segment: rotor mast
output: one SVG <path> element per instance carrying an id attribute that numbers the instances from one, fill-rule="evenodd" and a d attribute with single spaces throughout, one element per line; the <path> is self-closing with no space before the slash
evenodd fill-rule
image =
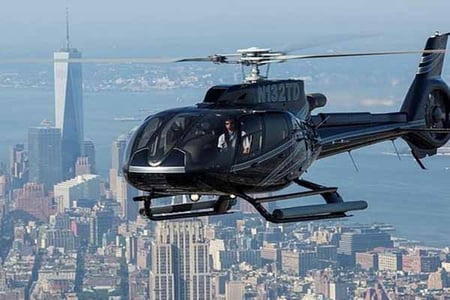
<path id="1" fill-rule="evenodd" d="M 266 48 L 249 47 L 251 48 L 241 49 L 237 50 L 237 53 L 241 55 L 239 62 L 241 65 L 251 67 L 250 74 L 246 76 L 244 80 L 249 83 L 253 83 L 265 80 L 267 80 L 267 76 L 262 76 L 260 72 L 260 66 L 262 65 L 269 64 L 274 54 L 270 48 Z"/>

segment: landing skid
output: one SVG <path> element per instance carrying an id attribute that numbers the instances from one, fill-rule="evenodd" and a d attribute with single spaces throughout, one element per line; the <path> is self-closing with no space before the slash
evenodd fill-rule
<path id="1" fill-rule="evenodd" d="M 268 221 L 275 223 L 285 223 L 338 218 L 347 217 L 347 211 L 360 210 L 367 208 L 367 203 L 364 201 L 355 201 L 345 202 L 337 192 L 337 188 L 324 186 L 300 179 L 293 180 L 297 185 L 310 190 L 299 192 L 267 197 L 254 198 L 242 193 L 236 195 L 248 202 Z M 134 197 L 134 201 L 144 201 L 144 208 L 140 209 L 140 214 L 150 219 L 155 221 L 227 214 L 232 213 L 230 210 L 236 203 L 236 199 L 230 196 L 220 195 L 217 200 L 151 207 L 151 200 L 156 198 L 165 197 L 160 195 Z M 263 203 L 313 196 L 314 195 L 320 195 L 325 200 L 326 204 L 299 206 L 276 209 L 270 213 L 263 205 Z"/>
<path id="2" fill-rule="evenodd" d="M 293 181 L 300 186 L 309 189 L 309 191 L 259 198 L 253 198 L 244 194 L 240 196 L 254 206 L 257 211 L 268 221 L 275 223 L 283 223 L 309 221 L 316 220 L 340 218 L 349 216 L 345 212 L 356 210 L 361 210 L 367 208 L 367 202 L 363 201 L 353 201 L 345 202 L 337 192 L 337 188 L 324 186 L 300 179 L 297 179 Z M 262 203 L 306 197 L 314 195 L 320 195 L 325 200 L 326 204 L 311 205 L 290 207 L 286 208 L 276 209 L 271 213 L 262 205 Z"/>
<path id="3" fill-rule="evenodd" d="M 222 195 L 217 200 L 178 204 L 172 205 L 151 207 L 151 200 L 155 198 L 149 195 L 150 196 L 142 196 L 133 198 L 134 201 L 144 201 L 144 207 L 139 210 L 140 215 L 141 215 L 155 221 L 168 220 L 197 217 L 219 215 L 233 213 L 228 211 L 237 203 L 236 198 Z M 160 198 L 160 196 L 156 198 Z"/>

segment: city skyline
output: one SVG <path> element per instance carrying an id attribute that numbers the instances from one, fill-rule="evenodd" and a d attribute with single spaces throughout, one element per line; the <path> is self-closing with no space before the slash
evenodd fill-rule
<path id="1" fill-rule="evenodd" d="M 181 299 L 255 300 L 300 299 L 366 300 L 414 297 L 425 299 L 450 297 L 450 238 L 447 217 L 450 208 L 447 193 L 450 156 L 443 155 L 423 160 L 428 172 L 420 171 L 410 156 L 402 154 L 399 162 L 390 143 L 353 153 L 359 172 L 355 172 L 347 155 L 319 161 L 304 177 L 337 187 L 345 199 L 369 201 L 369 210 L 335 222 L 310 222 L 280 225 L 265 222 L 248 203 L 238 203 L 239 210 L 225 216 L 194 218 L 177 221 L 153 222 L 138 215 L 139 204 L 131 198 L 143 194 L 127 184 L 122 171 L 123 158 L 129 133 L 148 116 L 162 110 L 201 102 L 208 86 L 240 82 L 240 68 L 219 69 L 216 65 L 143 66 L 139 65 L 82 65 L 57 61 L 53 66 L 0 65 L 0 145 L 10 152 L 0 151 L 0 299 Z M 359 50 L 422 48 L 423 39 L 438 30 L 450 29 L 446 11 L 450 8 L 448 1 L 438 0 L 432 4 L 417 0 L 366 2 L 354 0 L 344 4 L 326 0 L 313 4 L 290 0 L 275 6 L 270 2 L 206 2 L 154 3 L 138 0 L 132 3 L 90 2 L 85 1 L 53 3 L 46 0 L 36 4 L 18 0 L 0 10 L 0 62 L 3 57 L 48 57 L 55 48 L 54 58 L 74 58 L 104 56 L 206 55 L 255 45 L 310 44 L 328 37 L 385 32 L 382 37 L 354 41 L 347 45 L 323 45 L 310 51 Z M 272 67 L 273 78 L 303 77 L 310 92 L 325 92 L 329 98 L 330 110 L 366 110 L 383 112 L 397 110 L 416 70 L 418 57 L 397 57 L 384 60 L 318 61 Z M 69 39 L 69 28 L 63 13 L 68 5 L 74 20 Z M 54 124 L 42 119 L 54 115 Z"/>

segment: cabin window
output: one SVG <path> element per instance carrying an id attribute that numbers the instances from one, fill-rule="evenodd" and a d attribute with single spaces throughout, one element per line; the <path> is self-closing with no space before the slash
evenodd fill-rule
<path id="1" fill-rule="evenodd" d="M 265 130 L 263 147 L 265 152 L 271 150 L 275 148 L 284 142 L 288 137 L 289 127 L 286 118 L 283 114 L 278 114 L 274 113 L 265 115 L 264 120 Z"/>
<path id="2" fill-rule="evenodd" d="M 225 168 L 230 166 L 234 158 L 237 149 L 239 145 L 239 125 L 233 115 L 211 114 L 204 117 L 193 125 L 185 136 L 182 143 L 178 145 L 187 155 L 191 168 Z"/>
<path id="3" fill-rule="evenodd" d="M 250 115 L 252 116 L 247 116 L 240 119 L 240 128 L 241 132 L 237 159 L 237 163 L 249 160 L 257 156 L 261 153 L 263 132 L 262 120 L 259 115 Z"/>

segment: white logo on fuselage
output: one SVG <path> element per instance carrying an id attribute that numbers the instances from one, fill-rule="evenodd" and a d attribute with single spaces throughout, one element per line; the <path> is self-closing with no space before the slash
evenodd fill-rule
<path id="1" fill-rule="evenodd" d="M 287 82 L 285 83 L 280 83 L 258 86 L 258 103 L 282 102 L 297 101 L 302 100 L 300 99 L 301 91 L 301 85 L 297 82 Z"/>

